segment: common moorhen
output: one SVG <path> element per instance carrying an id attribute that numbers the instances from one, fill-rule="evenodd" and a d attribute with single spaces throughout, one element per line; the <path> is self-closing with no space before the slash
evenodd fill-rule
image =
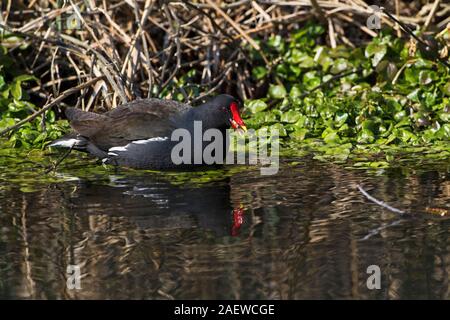
<path id="1" fill-rule="evenodd" d="M 67 108 L 65 113 L 74 132 L 70 133 L 62 138 L 53 142 L 48 146 L 55 147 L 64 147 L 86 152 L 101 159 L 104 163 L 144 169 L 160 169 L 189 167 L 193 165 L 205 165 L 204 161 L 199 162 L 194 159 L 196 153 L 202 152 L 210 142 L 201 142 L 202 150 L 195 149 L 194 143 L 199 121 L 201 121 L 202 138 L 206 130 L 214 128 L 221 131 L 223 139 L 223 155 L 225 156 L 228 149 L 226 136 L 228 128 L 247 130 L 239 112 L 238 101 L 230 95 L 222 94 L 203 104 L 196 107 L 170 100 L 162 100 L 153 98 L 137 100 L 120 106 L 108 112 L 101 114 L 83 111 L 77 108 Z M 184 129 L 193 137 L 190 144 L 190 161 L 175 164 L 171 156 L 172 150 L 180 141 L 172 141 L 172 132 L 177 129 Z"/>

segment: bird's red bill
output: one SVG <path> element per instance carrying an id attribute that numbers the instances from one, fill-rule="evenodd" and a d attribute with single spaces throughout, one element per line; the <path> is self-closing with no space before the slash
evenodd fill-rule
<path id="1" fill-rule="evenodd" d="M 232 114 L 231 125 L 233 128 L 233 129 L 237 130 L 239 128 L 243 129 L 246 133 L 247 129 L 246 126 L 240 115 L 239 110 L 237 103 L 233 102 L 232 102 L 230 106 L 231 114 Z"/>

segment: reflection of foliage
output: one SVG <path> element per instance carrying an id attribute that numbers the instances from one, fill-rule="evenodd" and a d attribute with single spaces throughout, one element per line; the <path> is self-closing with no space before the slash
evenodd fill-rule
<path id="1" fill-rule="evenodd" d="M 15 124 L 16 122 L 25 118 L 36 111 L 35 105 L 28 101 L 29 97 L 27 93 L 24 89 L 29 82 L 38 81 L 38 79 L 30 75 L 22 74 L 18 73 L 17 66 L 7 55 L 7 51 L 4 47 L 0 46 L 0 110 L 1 114 L 0 119 L 0 131 Z M 9 145 L 13 146 L 32 147 L 40 147 L 47 141 L 55 139 L 59 137 L 63 131 L 67 130 L 67 126 L 64 121 L 56 121 L 54 111 L 47 111 L 43 117 L 38 117 L 22 126 L 12 135 L 9 141 Z"/>
<path id="2" fill-rule="evenodd" d="M 273 36 L 265 45 L 265 50 L 272 60 L 283 57 L 271 72 L 263 66 L 255 66 L 252 76 L 256 79 L 273 79 L 265 98 L 246 102 L 247 123 L 254 128 L 269 127 L 278 127 L 281 136 L 287 136 L 292 143 L 313 146 L 334 150 L 333 155 L 344 160 L 350 155 L 350 150 L 356 146 L 360 149 L 379 151 L 394 146 L 417 146 L 448 141 L 450 137 L 450 79 L 449 70 L 442 64 L 425 59 L 418 50 L 413 57 L 408 56 L 408 44 L 385 32 L 375 39 L 364 48 L 351 49 L 343 47 L 331 48 L 317 45 L 315 40 L 325 31 L 321 26 L 310 25 L 293 34 L 287 41 L 278 36 Z M 450 150 L 444 145 L 447 157 Z M 336 81 L 324 82 L 337 77 Z"/>

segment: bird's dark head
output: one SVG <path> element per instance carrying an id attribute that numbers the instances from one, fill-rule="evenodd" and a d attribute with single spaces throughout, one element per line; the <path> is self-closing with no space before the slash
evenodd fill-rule
<path id="1" fill-rule="evenodd" d="M 221 125 L 225 125 L 230 126 L 235 130 L 240 130 L 247 131 L 246 125 L 242 119 L 240 113 L 240 102 L 232 96 L 226 94 L 222 94 L 213 98 L 204 104 L 208 109 L 209 112 L 219 121 Z"/>

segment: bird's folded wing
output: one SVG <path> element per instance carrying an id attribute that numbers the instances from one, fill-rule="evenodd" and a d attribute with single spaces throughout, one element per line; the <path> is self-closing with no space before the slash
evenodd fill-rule
<path id="1" fill-rule="evenodd" d="M 99 130 L 102 130 L 105 123 L 109 118 L 103 115 L 90 112 L 85 112 L 77 108 L 69 107 L 65 111 L 66 116 L 69 121 L 72 128 L 79 134 L 83 136 L 88 137 L 95 135 Z"/>
<path id="2" fill-rule="evenodd" d="M 157 116 L 161 118 L 168 117 L 176 114 L 180 114 L 192 108 L 188 105 L 176 101 L 170 100 L 163 100 L 152 98 L 147 99 L 143 99 L 135 100 L 126 104 L 120 106 L 106 113 L 105 112 L 105 116 L 116 119 L 133 114 L 151 114 Z"/>
<path id="3" fill-rule="evenodd" d="M 146 99 L 144 100 L 137 100 L 118 107 L 101 115 L 96 113 L 86 112 L 73 108 L 68 108 L 66 114 L 70 122 L 73 129 L 82 135 L 88 137 L 102 149 L 106 150 L 112 147 L 122 146 L 127 144 L 131 141 L 161 137 L 167 137 L 176 127 L 175 122 L 178 116 L 192 107 L 175 101 L 154 99 Z"/>

